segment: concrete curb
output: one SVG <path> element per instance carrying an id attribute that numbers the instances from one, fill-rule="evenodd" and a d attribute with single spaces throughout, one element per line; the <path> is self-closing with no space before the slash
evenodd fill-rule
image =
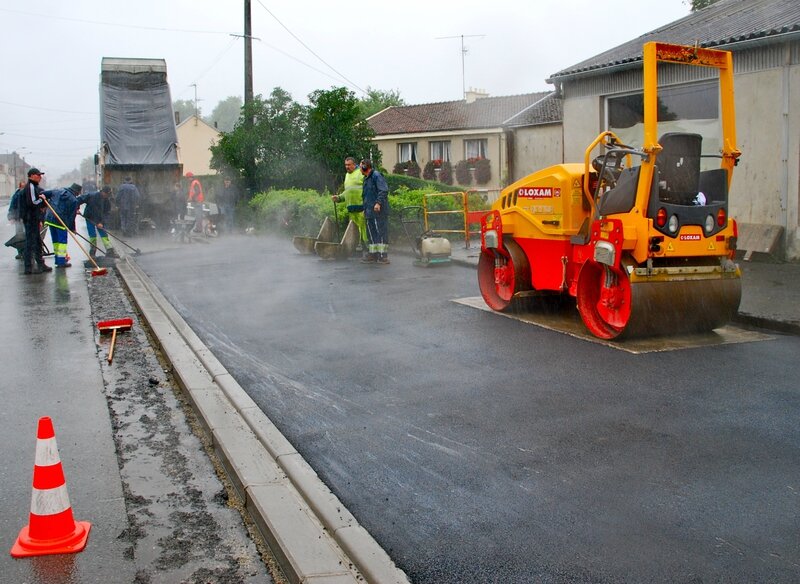
<path id="1" fill-rule="evenodd" d="M 288 579 L 295 583 L 320 583 L 341 584 L 366 581 L 377 584 L 407 584 L 409 580 L 368 532 L 363 528 L 204 344 L 133 260 L 127 256 L 117 262 L 117 269 L 209 436 L 233 485 L 245 502 L 245 506 L 266 539 Z"/>

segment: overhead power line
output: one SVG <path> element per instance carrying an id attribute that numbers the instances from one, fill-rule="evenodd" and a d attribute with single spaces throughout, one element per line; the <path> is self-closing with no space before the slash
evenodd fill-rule
<path id="1" fill-rule="evenodd" d="M 5 101 L 0 100 L 0 103 L 7 105 L 42 111 L 48 111 L 62 113 L 83 114 L 81 115 L 90 114 L 95 114 L 98 112 L 78 111 L 64 110 L 40 107 L 23 104 L 16 103 Z"/>
<path id="2" fill-rule="evenodd" d="M 367 95 L 367 91 L 362 88 L 357 84 L 340 72 L 326 61 L 312 49 L 301 39 L 294 33 L 273 13 L 265 6 L 261 0 L 257 0 L 264 10 L 289 34 L 307 50 L 326 66 L 342 79 L 365 95 Z"/>

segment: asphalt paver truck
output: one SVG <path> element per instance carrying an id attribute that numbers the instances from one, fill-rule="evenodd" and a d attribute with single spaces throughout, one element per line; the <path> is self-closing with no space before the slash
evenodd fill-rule
<path id="1" fill-rule="evenodd" d="M 98 160 L 102 184 L 111 186 L 115 190 L 129 176 L 141 194 L 136 223 L 146 222 L 160 228 L 167 228 L 174 211 L 173 187 L 182 177 L 182 165 L 179 161 L 176 126 L 167 76 L 166 61 L 161 59 L 119 58 L 103 57 L 101 67 L 100 96 L 101 120 L 101 144 Z"/>

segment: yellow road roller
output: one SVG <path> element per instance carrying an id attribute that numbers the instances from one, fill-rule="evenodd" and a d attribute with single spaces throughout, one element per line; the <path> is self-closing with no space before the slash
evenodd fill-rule
<path id="1" fill-rule="evenodd" d="M 736 146 L 732 54 L 727 51 L 649 42 L 643 46 L 643 139 L 640 147 L 626 145 L 613 131 L 602 132 L 586 149 L 583 163 L 566 163 L 539 170 L 505 188 L 482 221 L 478 282 L 483 299 L 493 310 L 504 311 L 522 298 L 551 293 L 574 297 L 583 323 L 594 336 L 605 339 L 709 331 L 725 324 L 737 313 L 741 295 L 741 271 L 734 261 L 738 226 L 728 213 L 728 193 L 734 167 L 741 153 Z M 718 70 L 720 112 L 718 130 L 720 151 L 703 155 L 701 133 L 672 130 L 659 135 L 658 63 L 714 68 Z"/>

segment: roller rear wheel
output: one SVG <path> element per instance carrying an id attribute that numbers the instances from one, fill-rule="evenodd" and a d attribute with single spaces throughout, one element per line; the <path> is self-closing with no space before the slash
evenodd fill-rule
<path id="1" fill-rule="evenodd" d="M 583 265 L 579 276 L 577 294 L 577 306 L 582 319 L 589 331 L 596 337 L 606 339 L 614 339 L 623 334 L 630 320 L 632 303 L 631 288 L 630 282 L 625 272 L 616 270 L 606 265 L 589 261 Z"/>
<path id="2" fill-rule="evenodd" d="M 630 276 L 623 270 L 618 271 L 606 265 L 588 261 L 582 268 L 578 279 L 577 302 L 579 312 L 585 325 L 594 336 L 605 339 L 615 339 L 676 334 L 707 332 L 726 324 L 736 315 L 741 297 L 741 280 L 739 274 L 709 276 L 701 274 L 692 276 L 683 275 L 670 279 L 637 279 L 635 274 Z"/>
<path id="3" fill-rule="evenodd" d="M 497 311 L 504 311 L 511 305 L 514 299 L 514 294 L 531 289 L 531 276 L 529 264 L 526 256 L 519 245 L 513 241 L 505 241 L 502 249 L 496 250 L 496 254 L 484 251 L 480 255 L 478 266 L 478 280 L 481 293 L 484 300 L 489 307 Z"/>

